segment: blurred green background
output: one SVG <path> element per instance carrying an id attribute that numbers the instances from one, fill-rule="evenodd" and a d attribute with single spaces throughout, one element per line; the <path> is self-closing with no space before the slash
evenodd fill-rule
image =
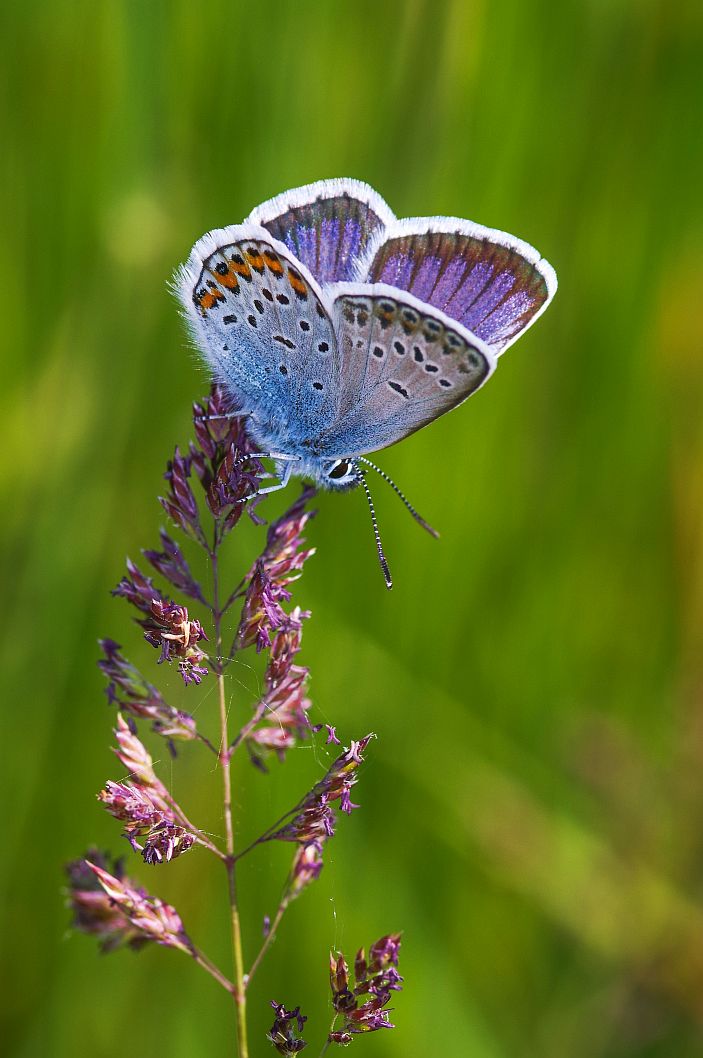
<path id="1" fill-rule="evenodd" d="M 109 749 L 113 721 L 95 665 L 97 636 L 112 635 L 152 676 L 155 663 L 122 601 L 109 598 L 125 558 L 157 543 L 164 460 L 190 435 L 189 405 L 207 386 L 165 283 L 202 231 L 239 220 L 270 195 L 321 177 L 349 175 L 369 181 L 400 216 L 445 213 L 505 229 L 536 244 L 559 273 L 561 288 L 549 312 L 504 359 L 496 376 L 469 404 L 379 458 L 443 536 L 438 544 L 419 531 L 389 491 L 376 486 L 377 502 L 396 587 L 383 589 L 362 495 L 322 496 L 308 537 L 318 550 L 294 596 L 314 613 L 303 642 L 318 716 L 336 723 L 344 739 L 377 732 L 357 793 L 364 807 L 341 826 L 319 885 L 297 901 L 250 996 L 253 1056 L 268 1054 L 269 999 L 303 1005 L 314 1056 L 328 1024 L 327 948 L 366 944 L 387 930 L 403 929 L 406 989 L 396 1002 L 397 1029 L 353 1044 L 365 1056 L 461 1055 L 470 1058 L 699 1057 L 703 1043 L 703 354 L 702 350 L 703 12 L 700 4 L 659 0 L 359 0 L 355 3 L 217 0 L 74 0 L 3 6 L 0 119 L 5 363 L 2 388 L 3 736 L 2 1040 L 11 1056 L 232 1055 L 231 1010 L 214 983 L 178 954 L 157 950 L 98 957 L 91 939 L 68 935 L 60 866 L 94 841 L 120 851 L 119 827 L 93 799 L 106 778 L 121 776 Z M 161 871 L 130 862 L 134 875 L 177 905 L 191 933 L 228 969 L 224 879 L 196 852 Z M 305 747 L 265 778 L 241 762 L 236 774 L 238 834 L 245 840 L 320 777 L 327 754 Z M 163 771 L 195 818 L 220 833 L 219 776 L 195 746 Z M 262 916 L 273 909 L 288 855 L 266 850 L 253 855 L 241 878 L 247 949 L 255 950 Z M 164 687 L 207 727 L 215 721 L 211 686 L 179 691 L 175 673 L 158 670 Z M 244 664 L 230 678 L 232 714 L 247 717 L 256 678 Z M 248 565 L 261 539 L 251 526 L 229 540 L 232 574 Z"/>

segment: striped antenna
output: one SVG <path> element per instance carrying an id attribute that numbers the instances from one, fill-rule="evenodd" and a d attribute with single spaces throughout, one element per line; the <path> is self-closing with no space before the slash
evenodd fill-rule
<path id="1" fill-rule="evenodd" d="M 416 521 L 431 535 L 437 540 L 439 537 L 439 532 L 429 525 L 421 516 L 408 500 L 392 479 L 384 471 L 371 461 L 363 456 L 358 456 L 357 461 L 366 464 L 376 471 L 382 479 L 388 483 L 404 504 Z"/>
<path id="2" fill-rule="evenodd" d="M 364 490 L 369 507 L 377 549 L 379 561 L 386 585 L 389 590 L 392 588 L 392 579 L 386 558 L 384 552 L 379 531 L 376 513 L 370 490 L 363 473 L 358 466 L 356 459 L 351 464 L 357 481 L 361 484 Z"/>

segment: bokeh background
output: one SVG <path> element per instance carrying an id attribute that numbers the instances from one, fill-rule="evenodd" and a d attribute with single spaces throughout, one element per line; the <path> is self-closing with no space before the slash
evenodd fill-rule
<path id="1" fill-rule="evenodd" d="M 375 560 L 363 496 L 321 496 L 309 536 L 318 549 L 295 593 L 313 612 L 303 643 L 318 717 L 334 722 L 345 739 L 377 732 L 358 791 L 363 808 L 339 829 L 321 882 L 295 904 L 250 998 L 253 1055 L 266 1055 L 270 998 L 303 1005 L 314 1056 L 328 1024 L 326 961 L 330 944 L 350 951 L 391 929 L 403 929 L 406 989 L 395 1005 L 398 1028 L 354 1043 L 366 1056 L 461 1055 L 467 1058 L 694 1058 L 703 1047 L 703 350 L 702 346 L 703 10 L 698 2 L 654 0 L 358 0 L 354 3 L 217 0 L 76 0 L 1 6 L 2 346 L 3 657 L 2 1040 L 11 1056 L 219 1055 L 234 1053 L 230 1009 L 214 983 L 179 955 L 157 949 L 99 957 L 90 939 L 68 933 L 60 865 L 93 842 L 120 850 L 119 826 L 95 802 L 95 792 L 120 770 L 109 750 L 111 721 L 96 664 L 98 635 L 112 635 L 152 675 L 154 662 L 122 602 L 109 597 L 128 555 L 157 543 L 163 463 L 190 436 L 189 403 L 207 389 L 165 282 L 201 232 L 240 219 L 271 194 L 321 177 L 351 175 L 371 182 L 399 215 L 447 213 L 504 229 L 535 243 L 557 269 L 562 287 L 546 316 L 505 357 L 495 378 L 469 404 L 386 453 L 379 460 L 443 534 L 438 544 L 420 532 L 389 491 L 377 486 L 377 505 L 397 586 L 386 594 Z M 191 932 L 224 968 L 229 966 L 222 877 L 196 852 L 161 871 L 130 863 L 133 873 L 178 906 Z M 241 762 L 236 775 L 238 833 L 251 836 L 322 774 L 327 752 L 305 747 L 265 778 Z M 219 777 L 196 746 L 163 771 L 194 817 L 219 833 Z M 254 951 L 263 915 L 273 909 L 287 857 L 268 849 L 253 856 L 242 876 L 247 948 Z M 215 708 L 210 686 L 179 691 L 175 674 L 158 670 L 168 692 L 208 726 Z M 257 676 L 242 663 L 230 679 L 232 714 L 247 717 Z M 248 565 L 261 539 L 251 526 L 229 541 L 232 574 Z"/>

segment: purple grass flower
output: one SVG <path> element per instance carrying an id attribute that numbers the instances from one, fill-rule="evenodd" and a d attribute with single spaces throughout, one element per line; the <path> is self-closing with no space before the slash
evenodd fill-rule
<path id="1" fill-rule="evenodd" d="M 149 617 L 139 621 L 144 629 L 144 638 L 154 647 L 162 651 L 158 662 L 169 661 L 174 658 L 199 660 L 205 656 L 197 647 L 197 643 L 208 638 L 198 620 L 190 618 L 186 607 L 156 597 L 151 603 Z"/>
<path id="2" fill-rule="evenodd" d="M 203 677 L 207 675 L 209 670 L 191 658 L 189 657 L 179 659 L 178 669 L 186 687 L 189 683 L 200 684 Z"/>
<path id="3" fill-rule="evenodd" d="M 211 512 L 217 518 L 222 519 L 222 535 L 231 530 L 241 517 L 245 509 L 244 501 L 254 496 L 259 487 L 262 468 L 259 460 L 247 456 L 246 448 L 242 450 L 232 443 L 226 451 L 218 466 L 215 474 L 206 489 L 207 502 Z"/>
<path id="4" fill-rule="evenodd" d="M 330 802 L 339 800 L 341 810 L 348 814 L 355 808 L 359 806 L 350 801 L 350 791 L 359 779 L 356 773 L 357 768 L 363 761 L 363 754 L 368 744 L 375 735 L 371 733 L 357 742 L 352 741 L 349 748 L 345 750 L 334 762 L 324 777 L 313 789 L 309 797 L 325 795 Z"/>
<path id="5" fill-rule="evenodd" d="M 373 735 L 369 734 L 359 742 L 352 742 L 351 747 L 338 757 L 323 778 L 290 814 L 288 822 L 269 833 L 263 840 L 276 840 L 294 842 L 299 846 L 295 854 L 286 889 L 289 898 L 294 898 L 318 877 L 323 867 L 323 848 L 328 839 L 335 835 L 336 818 L 332 803 L 339 801 L 341 811 L 346 811 L 358 806 L 350 804 L 349 791 L 357 779 L 355 772 L 363 758 L 363 752 Z"/>
<path id="6" fill-rule="evenodd" d="M 194 426 L 198 444 L 191 444 L 189 457 L 203 489 L 210 512 L 217 521 L 217 538 L 219 542 L 237 523 L 245 510 L 256 523 L 261 521 L 252 513 L 257 500 L 245 504 L 243 501 L 255 494 L 259 487 L 263 470 L 260 461 L 253 457 L 247 458 L 254 449 L 245 429 L 245 419 L 229 416 L 230 411 L 221 388 L 215 385 L 207 401 L 193 406 Z"/>
<path id="7" fill-rule="evenodd" d="M 121 654 L 119 644 L 105 638 L 98 643 L 106 656 L 98 661 L 98 665 L 108 681 L 106 692 L 110 704 L 116 704 L 121 711 L 135 718 L 150 720 L 153 731 L 168 739 L 191 740 L 197 737 L 195 720 L 191 715 L 168 705 L 158 690 L 143 677 Z"/>
<path id="8" fill-rule="evenodd" d="M 236 642 L 237 647 L 241 648 L 256 644 L 257 651 L 270 647 L 272 632 L 287 625 L 288 616 L 282 605 L 292 597 L 287 587 L 299 577 L 306 561 L 314 553 L 314 549 L 304 549 L 304 539 L 301 532 L 314 513 L 305 511 L 305 505 L 314 492 L 311 488 L 305 488 L 299 498 L 281 518 L 269 527 L 266 548 L 248 574 L 246 594 Z"/>
<path id="9" fill-rule="evenodd" d="M 137 849 L 141 848 L 144 862 L 150 865 L 156 865 L 168 862 L 190 849 L 195 841 L 195 836 L 179 825 L 166 822 L 151 827 L 143 846 L 135 845 Z"/>
<path id="10" fill-rule="evenodd" d="M 354 965 L 354 984 L 351 988 L 348 966 L 343 955 L 330 954 L 330 979 L 333 1007 L 343 1021 L 341 1029 L 332 1031 L 329 1035 L 329 1042 L 345 1045 L 350 1043 L 354 1035 L 395 1027 L 390 1020 L 390 1010 L 386 1008 L 393 992 L 401 990 L 403 978 L 399 975 L 397 967 L 401 937 L 398 933 L 385 935 L 372 945 L 368 961 L 362 948 L 357 953 Z"/>
<path id="11" fill-rule="evenodd" d="M 161 528 L 160 537 L 163 551 L 147 550 L 143 551 L 144 556 L 156 571 L 162 575 L 173 587 L 199 602 L 205 604 L 205 600 L 200 586 L 194 578 L 181 549 L 165 530 Z"/>
<path id="12" fill-rule="evenodd" d="M 221 386 L 214 384 L 208 397 L 204 400 L 193 404 L 193 421 L 197 444 L 204 457 L 210 461 L 217 461 L 217 454 L 230 448 L 232 444 L 244 451 L 252 450 L 244 428 L 245 420 L 231 415 L 232 409 Z"/>
<path id="13" fill-rule="evenodd" d="M 99 941 L 100 950 L 105 953 L 112 951 L 121 946 L 128 946 L 136 950 L 147 942 L 142 933 L 134 928 L 127 917 L 105 892 L 94 872 L 89 866 L 88 860 L 105 871 L 110 868 L 115 878 L 122 882 L 124 875 L 121 859 L 111 863 L 109 857 L 93 848 L 88 851 L 85 858 L 78 859 L 67 864 L 65 870 L 68 878 L 67 895 L 72 914 L 72 925 L 76 930 L 96 937 Z"/>
<path id="14" fill-rule="evenodd" d="M 335 814 L 328 802 L 327 794 L 321 794 L 305 800 L 297 813 L 290 822 L 275 832 L 271 837 L 275 840 L 288 841 L 303 845 L 316 843 L 320 849 L 326 840 L 335 834 Z"/>
<path id="15" fill-rule="evenodd" d="M 131 926 L 144 941 L 153 941 L 161 945 L 178 949 L 193 955 L 193 946 L 175 909 L 158 898 L 150 896 L 142 889 L 134 886 L 128 879 L 116 877 L 96 863 L 86 860 L 86 864 L 95 875 L 102 888 L 114 907 L 126 918 Z"/>
<path id="16" fill-rule="evenodd" d="M 294 841 L 303 846 L 316 841 L 320 848 L 328 838 L 335 834 L 335 816 L 330 804 L 339 800 L 341 810 L 346 811 L 358 806 L 350 804 L 349 791 L 357 781 L 356 770 L 363 759 L 363 752 L 374 735 L 370 734 L 358 742 L 354 742 L 335 760 L 322 780 L 318 782 L 295 810 L 290 821 L 271 835 L 270 840 Z"/>
<path id="17" fill-rule="evenodd" d="M 313 733 L 318 733 L 324 729 L 327 731 L 326 745 L 333 744 L 338 745 L 342 744 L 336 733 L 336 727 L 326 723 L 320 723 L 313 725 L 310 728 Z"/>
<path id="18" fill-rule="evenodd" d="M 162 597 L 151 580 L 143 575 L 134 562 L 127 560 L 128 573 L 113 591 L 113 595 L 124 597 L 146 616 L 136 619 L 144 631 L 144 637 L 149 644 L 160 651 L 159 663 L 177 660 L 180 673 L 186 685 L 191 682 L 199 683 L 208 670 L 199 663 L 207 656 L 197 645 L 201 640 L 208 640 L 200 621 L 190 618 L 187 608 Z"/>
<path id="19" fill-rule="evenodd" d="M 387 935 L 381 938 L 371 946 L 370 953 L 369 969 L 372 974 L 377 974 L 382 971 L 384 971 L 390 966 L 397 966 L 401 941 L 401 934 L 396 933 Z"/>
<path id="20" fill-rule="evenodd" d="M 300 1052 L 307 1044 L 301 1036 L 307 1017 L 300 1014 L 300 1007 L 296 1007 L 291 1011 L 287 1011 L 284 1005 L 271 1000 L 271 1005 L 275 1012 L 276 1016 L 272 1027 L 267 1035 L 267 1037 L 280 1054 L 288 1058 Z"/>
<path id="21" fill-rule="evenodd" d="M 124 833 L 133 849 L 141 852 L 145 862 L 154 865 L 169 861 L 191 848 L 196 840 L 195 835 L 186 830 L 177 820 L 173 810 L 157 791 L 126 782 L 119 783 L 108 781 L 98 797 L 113 817 L 126 823 Z"/>
<path id="22" fill-rule="evenodd" d="M 141 785 L 148 787 L 157 792 L 159 797 L 167 798 L 167 791 L 154 772 L 152 758 L 143 744 L 132 730 L 121 714 L 118 714 L 115 734 L 118 744 L 114 752 L 133 778 Z"/>
<path id="23" fill-rule="evenodd" d="M 161 598 L 160 593 L 150 578 L 141 573 L 140 569 L 128 558 L 126 563 L 128 572 L 112 591 L 112 595 L 124 598 L 142 612 L 147 614 L 151 612 L 152 600 Z"/>
<path id="24" fill-rule="evenodd" d="M 169 494 L 165 497 L 159 497 L 159 501 L 170 518 L 188 535 L 203 543 L 205 539 L 201 525 L 198 506 L 190 482 L 193 460 L 192 455 L 182 456 L 179 447 L 176 447 L 173 460 L 169 461 L 164 476 L 169 485 Z"/>
<path id="25" fill-rule="evenodd" d="M 322 870 L 323 866 L 321 847 L 316 840 L 299 847 L 295 854 L 291 871 L 289 890 L 291 897 L 299 895 L 304 889 L 318 878 Z"/>
<path id="26" fill-rule="evenodd" d="M 262 716 L 262 722 L 251 734 L 250 739 L 260 747 L 275 750 L 280 759 L 284 759 L 285 751 L 295 745 L 297 739 L 304 739 L 311 730 L 307 714 L 312 705 L 307 695 L 309 669 L 295 664 L 294 660 L 299 651 L 302 637 L 302 621 L 308 615 L 296 607 L 288 616 L 285 625 L 274 633 L 269 651 L 269 658 L 264 678 L 264 695 L 256 707 L 255 714 Z"/>

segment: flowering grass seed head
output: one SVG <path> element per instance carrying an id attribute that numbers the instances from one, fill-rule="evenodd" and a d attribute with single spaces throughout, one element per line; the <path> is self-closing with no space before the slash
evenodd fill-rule
<path id="1" fill-rule="evenodd" d="M 299 847 L 295 854 L 291 870 L 289 891 L 292 898 L 298 895 L 309 885 L 318 879 L 323 867 L 322 851 L 318 842 L 313 841 Z"/>
<path id="2" fill-rule="evenodd" d="M 184 457 L 176 446 L 173 459 L 169 461 L 164 477 L 170 487 L 167 497 L 159 497 L 160 502 L 168 515 L 187 535 L 204 544 L 205 538 L 201 525 L 198 505 L 190 483 L 193 460 L 192 454 Z"/>
<path id="3" fill-rule="evenodd" d="M 117 746 L 114 751 L 131 776 L 144 786 L 149 787 L 158 792 L 160 796 L 165 796 L 166 792 L 163 785 L 154 772 L 152 758 L 146 748 L 130 727 L 121 714 L 118 714 L 115 734 L 117 741 Z"/>
<path id="4" fill-rule="evenodd" d="M 307 1020 L 306 1016 L 301 1015 L 299 1006 L 288 1012 L 284 1005 L 271 1000 L 271 1005 L 275 1012 L 275 1019 L 267 1037 L 279 1053 L 287 1058 L 297 1054 L 308 1044 L 301 1037 L 304 1025 Z"/>
<path id="5" fill-rule="evenodd" d="M 237 638 L 238 648 L 255 645 L 258 651 L 271 647 L 272 635 L 277 629 L 286 627 L 289 617 L 282 604 L 291 598 L 289 587 L 301 574 L 305 562 L 314 553 L 314 549 L 305 549 L 302 533 L 313 513 L 305 510 L 305 505 L 315 491 L 307 487 L 298 499 L 284 515 L 269 527 L 265 550 L 247 575 L 247 588 Z M 298 621 L 304 616 L 299 612 Z"/>
<path id="6" fill-rule="evenodd" d="M 401 990 L 403 978 L 399 974 L 397 968 L 401 934 L 387 934 L 372 945 L 368 960 L 363 949 L 358 950 L 354 964 L 354 982 L 352 988 L 348 967 L 343 955 L 330 954 L 330 978 L 333 1008 L 344 1020 L 342 1028 L 331 1032 L 328 1038 L 329 1042 L 344 1045 L 349 1044 L 355 1035 L 395 1027 L 390 1020 L 390 1011 L 387 1007 L 393 992 Z"/>
<path id="7" fill-rule="evenodd" d="M 264 694 L 255 709 L 255 715 L 261 716 L 261 722 L 253 731 L 250 737 L 252 741 L 261 747 L 275 750 L 281 760 L 287 750 L 306 737 L 313 729 L 307 716 L 312 704 L 307 696 L 308 668 L 293 663 L 299 651 L 302 637 L 302 622 L 308 615 L 297 607 L 287 616 L 285 624 L 274 633 L 270 644 L 268 661 L 264 677 Z"/>
<path id="8" fill-rule="evenodd" d="M 161 945 L 178 949 L 190 954 L 194 952 L 193 946 L 175 909 L 159 899 L 148 895 L 143 889 L 136 887 L 126 878 L 119 878 L 111 874 L 99 865 L 90 861 L 86 861 L 87 865 L 95 875 L 102 888 L 112 903 L 124 916 L 144 941 L 153 941 Z"/>
<path id="9" fill-rule="evenodd" d="M 156 790 L 125 782 L 119 783 L 108 781 L 98 797 L 113 817 L 125 823 L 125 836 L 134 850 L 141 852 L 145 862 L 153 865 L 168 862 L 191 848 L 197 837 L 185 829 L 176 818 L 173 811 Z"/>
<path id="10" fill-rule="evenodd" d="M 188 741 L 197 738 L 196 720 L 188 713 L 174 708 L 166 703 L 158 689 L 148 682 L 121 654 L 119 644 L 104 638 L 99 644 L 105 656 L 98 661 L 98 665 L 108 681 L 106 692 L 109 704 L 116 704 L 120 710 L 133 718 L 151 720 L 152 730 L 165 738 Z"/>
<path id="11" fill-rule="evenodd" d="M 108 638 L 100 642 L 103 656 L 98 663 L 107 680 L 107 700 L 118 707 L 115 752 L 129 776 L 121 781 L 108 781 L 98 797 L 109 813 L 124 825 L 124 835 L 148 865 L 165 864 L 199 843 L 227 865 L 233 915 L 235 866 L 249 849 L 269 840 L 289 841 L 296 846 L 276 917 L 265 921 L 263 946 L 248 975 L 242 974 L 240 950 L 235 981 L 229 981 L 204 953 L 194 947 L 175 908 L 147 892 L 124 875 L 120 862 L 112 864 L 96 850 L 67 866 L 69 899 L 75 928 L 97 937 L 103 952 L 125 945 L 135 949 L 151 942 L 188 953 L 239 1001 L 291 901 L 320 876 L 325 843 L 334 835 L 338 811 L 348 814 L 357 806 L 350 798 L 371 734 L 343 749 L 323 776 L 293 810 L 244 850 L 235 854 L 231 810 L 229 768 L 232 755 L 243 742 L 253 761 L 266 770 L 259 751 L 274 751 L 282 761 L 295 743 L 325 729 L 327 744 L 341 745 L 334 725 L 310 723 L 309 670 L 298 663 L 304 621 L 311 615 L 297 606 L 290 609 L 291 589 L 314 550 L 305 546 L 304 529 L 313 514 L 305 508 L 315 490 L 307 487 L 289 509 L 267 529 L 265 548 L 231 595 L 220 595 L 218 547 L 245 511 L 260 525 L 252 500 L 265 474 L 242 417 L 231 417 L 222 389 L 214 385 L 208 400 L 193 406 L 195 437 L 185 454 L 177 447 L 165 475 L 169 488 L 161 504 L 178 527 L 205 552 L 213 577 L 212 600 L 207 600 L 180 545 L 162 528 L 159 549 L 142 551 L 150 567 L 178 593 L 204 608 L 214 623 L 216 654 L 210 658 L 199 644 L 208 638 L 201 623 L 180 600 L 169 599 L 133 561 L 113 593 L 131 603 L 147 643 L 159 651 L 158 663 L 175 661 L 185 684 L 200 682 L 210 668 L 219 683 L 221 711 L 221 748 L 197 731 L 193 716 L 170 706 L 159 691 L 122 655 L 120 645 Z M 154 732 L 169 740 L 197 741 L 215 753 L 225 774 L 224 795 L 227 841 L 224 849 L 191 824 L 154 771 L 152 757 L 137 735 L 135 720 L 148 719 Z M 388 934 L 372 945 L 368 958 L 362 948 L 355 957 L 353 985 L 344 955 L 331 955 L 330 974 L 335 1020 L 327 1042 L 347 1045 L 358 1034 L 391 1027 L 387 1003 L 403 982 L 397 970 L 400 934 Z M 261 696 L 233 742 L 229 741 L 222 678 L 237 651 L 252 646 L 267 653 Z M 281 1056 L 294 1056 L 307 1046 L 302 1034 L 306 1017 L 272 1001 L 276 1017 L 267 1037 Z M 230 653 L 222 643 L 222 620 L 237 599 L 243 602 Z"/>
<path id="12" fill-rule="evenodd" d="M 145 640 L 152 646 L 160 651 L 159 663 L 177 660 L 180 673 L 185 683 L 199 683 L 208 670 L 199 663 L 207 656 L 197 645 L 201 640 L 208 640 L 200 621 L 190 618 L 187 608 L 162 597 L 151 580 L 143 575 L 135 563 L 128 559 L 127 564 L 128 573 L 113 590 L 113 594 L 125 598 L 145 616 L 135 618 L 143 630 Z"/>
<path id="13" fill-rule="evenodd" d="M 104 870 L 110 867 L 114 877 L 120 880 L 125 878 L 121 860 L 111 862 L 108 856 L 93 848 L 87 852 L 87 858 L 78 859 L 67 864 L 65 869 L 68 880 L 67 890 L 68 904 L 72 912 L 72 925 L 74 929 L 97 938 L 101 952 L 106 953 L 125 945 L 136 950 L 146 942 L 141 932 L 134 929 L 127 917 L 106 893 L 94 872 L 89 865 L 89 861 Z"/>
<path id="14" fill-rule="evenodd" d="M 156 571 L 162 575 L 174 588 L 184 593 L 194 600 L 203 604 L 206 602 L 200 586 L 194 578 L 181 549 L 163 528 L 159 531 L 163 551 L 145 549 L 142 553 Z"/>

